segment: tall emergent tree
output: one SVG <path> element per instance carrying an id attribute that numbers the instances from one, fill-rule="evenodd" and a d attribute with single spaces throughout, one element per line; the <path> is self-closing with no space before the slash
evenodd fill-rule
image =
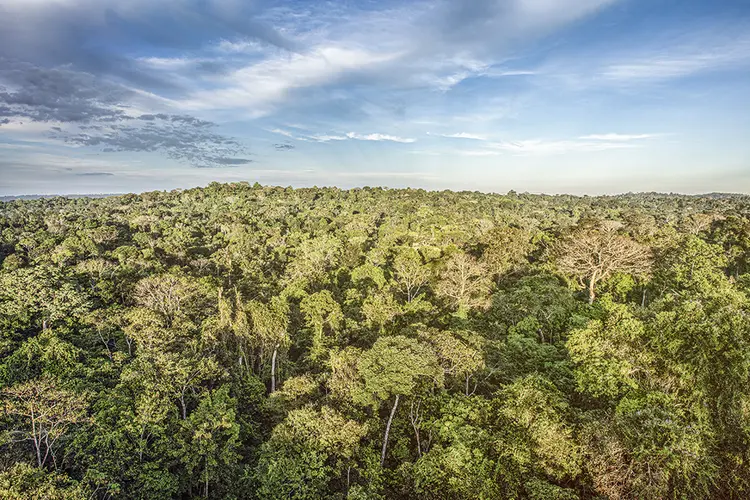
<path id="1" fill-rule="evenodd" d="M 618 224 L 603 222 L 592 228 L 580 228 L 574 231 L 560 242 L 555 250 L 556 263 L 560 270 L 575 277 L 581 286 L 587 287 L 589 304 L 594 302 L 596 295 L 596 284 L 617 273 L 645 274 L 649 272 L 651 264 L 651 251 L 645 246 L 618 232 Z"/>

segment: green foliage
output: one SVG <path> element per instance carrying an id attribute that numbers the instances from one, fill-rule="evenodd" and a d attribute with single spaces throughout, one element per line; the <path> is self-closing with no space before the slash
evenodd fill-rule
<path id="1" fill-rule="evenodd" d="M 9 469 L 0 473 L 0 499 L 5 500 L 84 500 L 90 498 L 90 493 L 83 488 L 74 481 L 61 474 L 45 471 L 44 469 L 34 468 L 24 463 L 18 463 Z"/>
<path id="2" fill-rule="evenodd" d="M 218 488 L 225 496 L 231 489 L 232 479 L 236 477 L 237 462 L 242 458 L 236 451 L 239 446 L 239 425 L 236 421 L 235 400 L 229 396 L 228 385 L 204 394 L 198 406 L 191 414 L 184 427 L 185 442 L 181 455 L 182 461 L 186 467 L 186 472 L 196 482 L 190 485 L 202 488 L 204 497 L 209 497 L 210 485 L 215 486 L 218 482 Z"/>
<path id="3" fill-rule="evenodd" d="M 380 401 L 387 400 L 396 395 L 409 395 L 421 386 L 437 385 L 442 387 L 444 376 L 437 357 L 430 348 L 414 339 L 399 335 L 391 337 L 382 337 L 377 340 L 371 349 L 361 354 L 357 361 L 357 368 L 359 375 L 363 381 L 363 385 L 359 394 L 354 394 L 355 401 L 365 404 L 376 404 Z"/>
<path id="4" fill-rule="evenodd" d="M 750 198 L 643 194 L 593 197 L 438 192 L 410 189 L 302 189 L 214 183 L 204 188 L 90 199 L 44 199 L 0 204 L 0 499 L 127 499 L 218 498 L 451 499 L 750 498 Z"/>
<path id="5" fill-rule="evenodd" d="M 360 442 L 367 432 L 367 426 L 348 420 L 334 409 L 325 406 L 319 411 L 308 408 L 291 411 L 283 423 L 277 426 L 268 442 L 263 446 L 257 472 L 256 470 L 261 498 L 293 498 L 297 499 L 318 498 L 323 495 L 330 483 L 336 482 L 346 464 L 351 464 L 357 453 L 360 446 Z"/>
<path id="6" fill-rule="evenodd" d="M 637 347 L 647 342 L 643 324 L 631 314 L 626 305 L 616 304 L 606 297 L 597 305 L 601 310 L 601 319 L 591 320 L 586 328 L 573 330 L 570 334 L 566 345 L 571 358 L 576 365 L 575 376 L 579 389 L 595 396 L 617 397 L 638 386 L 638 377 L 647 378 L 650 361 L 647 353 Z"/>

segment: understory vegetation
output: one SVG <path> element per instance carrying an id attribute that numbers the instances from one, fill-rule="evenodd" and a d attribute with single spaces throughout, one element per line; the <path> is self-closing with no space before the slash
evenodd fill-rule
<path id="1" fill-rule="evenodd" d="M 215 499 L 540 499 L 749 498 L 750 484 L 750 197 L 627 194 L 610 198 L 387 189 L 284 188 L 236 183 L 179 191 L 78 199 L 58 198 L 0 202 L 0 499 L 210 498 Z"/>

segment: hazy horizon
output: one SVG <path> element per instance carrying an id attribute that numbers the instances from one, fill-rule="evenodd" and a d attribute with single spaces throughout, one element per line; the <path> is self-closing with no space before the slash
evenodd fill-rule
<path id="1" fill-rule="evenodd" d="M 750 193 L 738 192 L 720 192 L 716 191 L 691 193 L 671 191 L 634 191 L 591 194 L 586 193 L 578 194 L 567 192 L 546 192 L 520 191 L 512 189 L 505 191 L 497 191 L 477 189 L 468 189 L 460 190 L 450 189 L 426 188 L 415 186 L 408 186 L 398 187 L 383 185 L 367 185 L 344 187 L 333 185 L 300 185 L 260 184 L 264 187 L 303 189 L 338 189 L 345 190 L 371 188 L 376 189 L 396 190 L 407 189 L 417 190 L 421 189 L 430 192 L 450 191 L 455 192 L 477 192 L 490 195 L 507 195 L 513 192 L 519 195 L 550 196 L 605 197 L 614 197 L 634 195 L 681 196 L 706 197 L 718 196 L 737 197 L 743 197 L 750 196 Z M 32 193 L 18 194 L 0 194 L 0 201 L 7 201 L 11 199 L 45 198 L 52 197 L 111 197 L 132 194 L 138 195 L 148 192 L 162 192 L 181 191 L 193 189 L 205 189 L 208 184 L 178 188 L 171 188 L 134 191 L 108 192 L 77 192 L 73 191 L 65 192 Z M 252 186 L 255 182 L 239 180 L 235 183 L 245 183 Z"/>

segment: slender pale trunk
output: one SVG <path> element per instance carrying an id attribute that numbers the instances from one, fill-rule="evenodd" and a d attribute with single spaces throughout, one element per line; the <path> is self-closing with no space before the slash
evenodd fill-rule
<path id="1" fill-rule="evenodd" d="M 276 373 L 276 361 L 278 349 L 278 343 L 274 348 L 272 356 L 271 377 L 271 393 L 275 392 L 276 388 L 275 371 Z"/>
<path id="2" fill-rule="evenodd" d="M 186 406 L 184 398 L 184 391 L 183 391 L 180 396 L 180 402 L 182 417 L 183 420 L 186 420 L 187 416 L 186 415 Z"/>
<path id="3" fill-rule="evenodd" d="M 208 500 L 209 496 L 209 479 L 208 462 L 208 458 L 206 455 L 205 474 L 205 496 Z"/>
<path id="4" fill-rule="evenodd" d="M 386 455 L 387 447 L 391 425 L 399 402 L 400 395 L 397 394 L 387 423 L 385 432 L 384 439 L 381 456 L 381 468 L 384 464 Z"/>
<path id="5" fill-rule="evenodd" d="M 418 453 L 418 456 L 421 457 L 422 455 L 422 450 L 418 424 L 419 420 L 419 405 L 417 406 L 416 415 L 414 409 L 414 403 L 412 400 L 412 405 L 410 413 L 410 418 L 415 435 Z"/>
<path id="6" fill-rule="evenodd" d="M 420 437 L 419 431 L 417 427 L 413 425 L 415 432 L 416 441 L 418 454 L 418 457 L 422 458 L 422 451 Z"/>
<path id="7" fill-rule="evenodd" d="M 593 303 L 595 299 L 595 278 L 596 277 L 592 276 L 589 282 L 588 292 L 589 296 L 588 301 L 589 304 L 593 304 Z"/>
<path id="8" fill-rule="evenodd" d="M 37 432 L 35 414 L 32 407 L 31 411 L 32 429 L 33 441 L 35 448 L 39 468 L 42 468 L 42 460 L 40 451 L 41 441 L 40 443 L 41 437 L 41 431 L 38 438 Z"/>

